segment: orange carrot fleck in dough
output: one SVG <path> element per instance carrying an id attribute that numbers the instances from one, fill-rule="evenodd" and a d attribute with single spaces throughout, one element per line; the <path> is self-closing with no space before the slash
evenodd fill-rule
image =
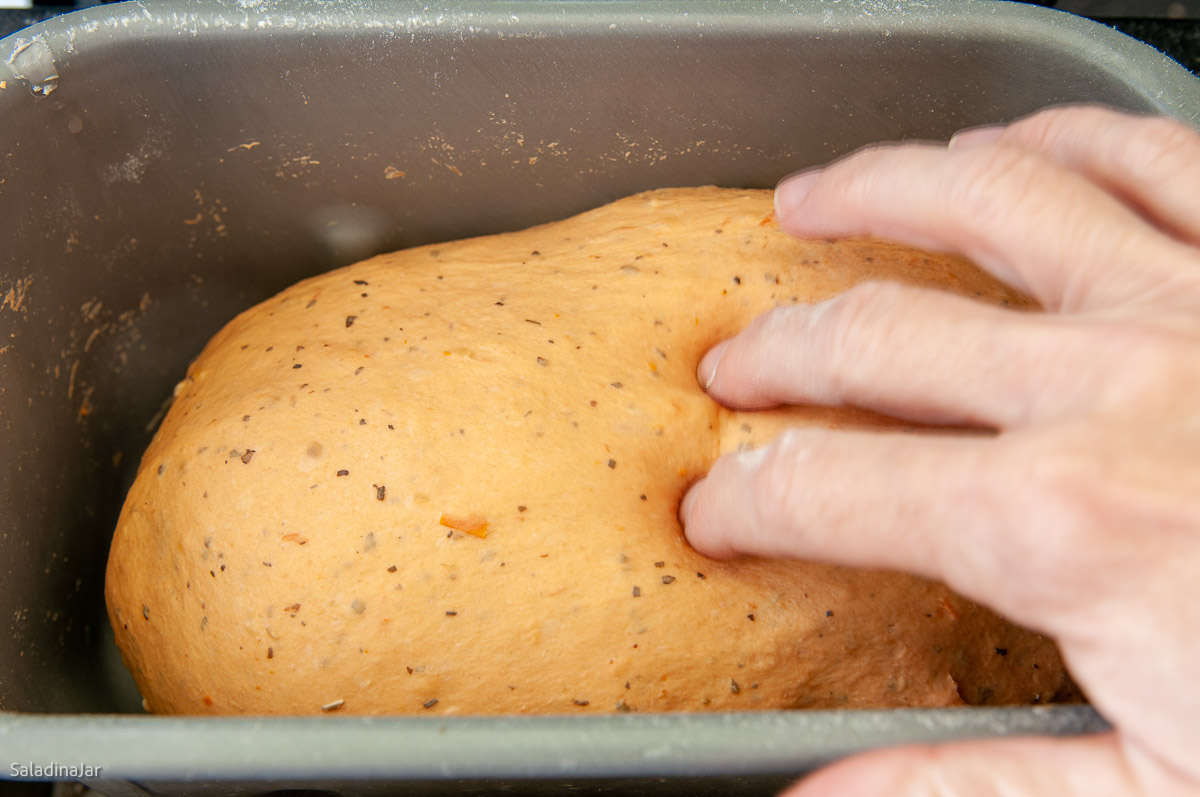
<path id="1" fill-rule="evenodd" d="M 443 514 L 439 520 L 439 524 L 461 532 L 467 533 L 480 538 L 486 538 L 489 522 L 484 516 L 473 513 L 465 516 Z"/>

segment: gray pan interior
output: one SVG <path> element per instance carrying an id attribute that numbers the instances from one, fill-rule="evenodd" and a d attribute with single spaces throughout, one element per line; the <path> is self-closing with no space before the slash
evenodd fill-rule
<path id="1" fill-rule="evenodd" d="M 140 456 L 176 380 L 207 338 L 235 313 L 303 277 L 387 249 L 512 229 L 562 217 L 638 190 L 679 185 L 771 186 L 780 176 L 881 139 L 942 139 L 963 126 L 1007 120 L 1050 104 L 1085 101 L 1200 120 L 1200 83 L 1169 59 L 1103 26 L 1044 9 L 996 2 L 473 2 L 442 8 L 411 3 L 244 0 L 211 4 L 172 0 L 99 7 L 60 17 L 0 40 L 0 709 L 0 749 L 39 760 L 68 753 L 104 766 L 110 785 L 141 779 L 169 792 L 176 781 L 237 779 L 296 772 L 304 783 L 443 781 L 434 791 L 465 778 L 651 778 L 686 774 L 749 777 L 750 789 L 848 751 L 892 740 L 1029 731 L 1075 732 L 1101 723 L 1089 710 L 909 711 L 851 716 L 836 714 L 483 721 L 346 720 L 206 721 L 97 716 L 138 713 L 138 697 L 116 654 L 103 612 L 102 577 L 112 527 Z M 502 737 L 512 755 L 440 757 L 426 750 L 431 740 L 463 737 L 487 748 Z M 621 745 L 671 739 L 661 767 Z M 282 771 L 278 748 L 337 753 L 299 756 Z M 772 753 L 756 752 L 756 732 L 772 738 Z"/>

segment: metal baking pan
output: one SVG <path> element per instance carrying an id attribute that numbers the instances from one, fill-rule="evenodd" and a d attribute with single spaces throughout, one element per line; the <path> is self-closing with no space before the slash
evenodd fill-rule
<path id="1" fill-rule="evenodd" d="M 881 139 L 942 139 L 963 126 L 1008 120 L 1050 104 L 1083 101 L 1200 120 L 1200 83 L 1164 56 L 1100 25 L 1041 8 L 966 0 L 935 2 L 472 2 L 441 8 L 406 2 L 267 0 L 209 3 L 169 0 L 98 7 L 56 18 L 0 40 L 0 632 L 0 777 L 58 778 L 72 765 L 100 768 L 80 776 L 108 794 L 266 792 L 283 788 L 378 792 L 404 784 L 417 793 L 572 789 L 760 793 L 832 758 L 885 743 L 1027 733 L 1077 733 L 1104 727 L 1096 713 L 1081 707 L 596 717 L 456 718 L 175 719 L 140 716 L 139 698 L 112 645 L 102 601 L 104 560 L 121 501 L 171 388 L 204 342 L 232 315 L 298 279 L 385 249 L 512 229 L 559 218 L 645 188 L 702 184 L 769 187 L 782 175 Z"/>

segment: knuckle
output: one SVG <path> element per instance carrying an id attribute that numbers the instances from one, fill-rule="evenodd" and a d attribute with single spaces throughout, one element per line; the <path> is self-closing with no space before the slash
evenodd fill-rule
<path id="1" fill-rule="evenodd" d="M 1200 136 L 1183 124 L 1162 115 L 1136 117 L 1106 109 L 1088 106 L 1068 106 L 1042 112 L 1015 123 L 1010 127 L 1009 138 L 1037 151 L 1074 153 L 1076 158 L 1089 151 L 1128 172 L 1152 179 L 1169 179 L 1180 173 L 1188 173 L 1200 150 Z M 1107 130 L 1109 135 L 1097 136 L 1097 130 Z"/>
<path id="2" fill-rule="evenodd" d="M 1091 141 L 1098 126 L 1110 121 L 1116 112 L 1092 106 L 1074 105 L 1048 109 L 1014 123 L 1011 127 L 1015 137 L 1025 144 L 1042 151 L 1050 151 L 1062 145 Z"/>
<path id="3" fill-rule="evenodd" d="M 763 450 L 762 458 L 752 483 L 753 505 L 755 514 L 752 532 L 762 544 L 781 530 L 794 528 L 802 520 L 799 509 L 806 504 L 804 485 L 811 481 L 803 477 L 805 465 L 811 458 L 814 439 L 813 430 L 791 429 L 785 431 Z"/>
<path id="4" fill-rule="evenodd" d="M 839 202 L 853 208 L 870 208 L 878 203 L 880 176 L 886 174 L 893 163 L 898 149 L 897 145 L 882 144 L 870 146 L 854 153 L 828 169 L 825 173 L 834 179 L 828 181 L 825 186 L 835 192 Z"/>
<path id="5" fill-rule="evenodd" d="M 1081 124 L 1078 108 L 1057 108 L 1041 112 L 1015 122 L 1008 127 L 1005 138 L 1042 151 L 1053 149 L 1062 139 L 1075 136 L 1074 130 Z"/>
<path id="6" fill-rule="evenodd" d="M 1031 511 L 1024 520 L 1030 526 L 1023 535 L 1036 550 L 1026 552 L 1037 557 L 1048 572 L 1070 583 L 1077 578 L 1085 579 L 1127 557 L 1136 558 L 1137 535 L 1131 535 L 1126 523 L 1141 514 L 1137 488 L 1131 489 L 1136 478 L 1126 459 L 1120 456 L 1120 447 L 1098 438 L 1096 426 L 1086 421 L 1079 421 L 1034 436 L 1014 452 L 1020 456 L 1023 465 L 1017 465 L 1020 488 Z"/>
<path id="7" fill-rule="evenodd" d="M 1032 199 L 1040 195 L 1035 189 L 1046 167 L 1022 148 L 1002 145 L 971 151 L 962 166 L 954 175 L 946 192 L 946 210 L 963 221 L 986 219 L 997 229 L 1007 229 L 1005 220 L 1022 211 Z"/>
<path id="8" fill-rule="evenodd" d="M 810 332 L 827 364 L 823 371 L 827 376 L 827 395 L 816 397 L 825 402 L 837 402 L 854 388 L 863 374 L 870 372 L 883 344 L 892 338 L 904 313 L 894 312 L 912 292 L 898 283 L 879 281 L 867 281 L 856 285 L 829 302 L 813 322 Z"/>
<path id="9" fill-rule="evenodd" d="M 856 285 L 829 302 L 814 322 L 815 327 L 812 331 L 820 337 L 829 356 L 839 360 L 858 355 L 857 350 L 864 340 L 872 336 L 863 334 L 864 328 L 879 318 L 881 310 L 888 305 L 894 290 L 894 285 L 877 281 L 868 281 Z"/>
<path id="10" fill-rule="evenodd" d="M 1190 171 L 1200 151 L 1200 139 L 1195 132 L 1166 117 L 1157 116 L 1136 120 L 1134 134 L 1121 137 L 1117 145 L 1119 149 L 1114 160 L 1130 173 L 1154 179 L 1168 180 Z"/>
<path id="11" fill-rule="evenodd" d="M 811 308 L 803 305 L 787 305 L 772 309 L 758 316 L 736 337 L 721 362 L 718 372 L 726 384 L 753 385 L 756 390 L 771 390 L 779 387 L 779 380 L 786 369 L 781 367 L 795 349 L 799 330 L 803 330 L 804 318 Z"/>
<path id="12" fill-rule="evenodd" d="M 745 337 L 749 338 L 750 344 L 757 348 L 779 350 L 788 345 L 797 333 L 803 329 L 803 321 L 811 312 L 810 306 L 801 304 L 777 306 L 756 317 L 747 328 Z"/>
<path id="13" fill-rule="evenodd" d="M 782 434 L 766 447 L 753 484 L 753 505 L 756 511 L 756 529 L 777 528 L 788 514 L 787 504 L 791 502 L 791 493 L 794 477 L 792 469 L 781 454 L 781 449 L 792 447 L 790 441 L 791 431 Z"/>
<path id="14" fill-rule="evenodd" d="M 1194 362 L 1196 341 L 1192 336 L 1167 327 L 1152 326 L 1142 322 L 1122 319 L 1106 322 L 1086 336 L 1081 345 L 1088 344 L 1099 361 L 1121 365 L 1117 370 L 1105 370 L 1094 387 L 1093 405 L 1102 411 L 1117 412 L 1130 410 L 1142 413 L 1161 408 L 1164 402 L 1171 403 L 1198 387 L 1195 371 L 1187 365 Z"/>
<path id="15" fill-rule="evenodd" d="M 1113 573 L 1146 574 L 1180 572 L 1175 562 L 1200 552 L 1195 535 L 1200 512 L 1195 479 L 1179 478 L 1178 468 L 1162 459 L 1162 449 L 1146 457 L 1132 450 L 1148 441 L 1131 444 L 1129 437 L 1106 435 L 1094 424 L 1082 421 L 1030 437 L 1011 449 L 1008 464 L 1009 483 L 1020 493 L 1020 510 L 1010 514 L 1010 557 L 1020 557 L 1028 596 L 1044 616 L 1065 621 L 1082 613 L 1093 618 L 1098 608 L 1118 601 L 1145 600 L 1147 584 L 1128 578 L 1114 578 Z"/>
<path id="16" fill-rule="evenodd" d="M 1152 116 L 1137 120 L 1138 135 L 1126 137 L 1125 142 L 1131 153 L 1144 152 L 1148 143 L 1152 147 L 1163 151 L 1194 150 L 1200 141 L 1195 131 L 1174 120 L 1164 116 Z"/>
<path id="17" fill-rule="evenodd" d="M 1016 448 L 1009 470 L 1017 475 L 1016 483 L 1025 497 L 1024 504 L 1032 509 L 1027 513 L 1020 513 L 1017 521 L 1026 524 L 1026 528 L 1015 531 L 1010 539 L 1023 542 L 1026 549 L 1018 553 L 1049 578 L 1070 580 L 1069 575 L 1080 563 L 1081 554 L 1096 547 L 1098 528 L 1095 522 L 1095 491 L 1103 484 L 1096 459 L 1084 453 L 1084 441 L 1069 432 L 1040 437 Z"/>

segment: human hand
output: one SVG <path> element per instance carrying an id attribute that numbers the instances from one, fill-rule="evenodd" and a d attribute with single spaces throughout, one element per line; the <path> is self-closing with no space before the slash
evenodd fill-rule
<path id="1" fill-rule="evenodd" d="M 1200 795 L 1200 135 L 1174 122 L 1076 106 L 1046 111 L 1007 126 L 964 132 L 946 146 L 879 146 L 782 182 L 776 193 L 777 216 L 786 231 L 804 237 L 876 236 L 963 255 L 1043 303 L 1046 313 L 1016 312 L 922 289 L 869 282 L 820 305 L 779 307 L 706 354 L 697 376 L 715 400 L 740 409 L 791 403 L 850 404 L 929 424 L 972 425 L 998 430 L 994 436 L 795 429 L 761 449 L 724 456 L 685 498 L 679 511 L 689 542 L 708 556 L 777 556 L 907 571 L 935 579 L 1058 642 L 1072 674 L 1116 730 L 1090 738 L 968 741 L 939 747 L 901 747 L 848 759 L 802 782 L 791 795 Z"/>

